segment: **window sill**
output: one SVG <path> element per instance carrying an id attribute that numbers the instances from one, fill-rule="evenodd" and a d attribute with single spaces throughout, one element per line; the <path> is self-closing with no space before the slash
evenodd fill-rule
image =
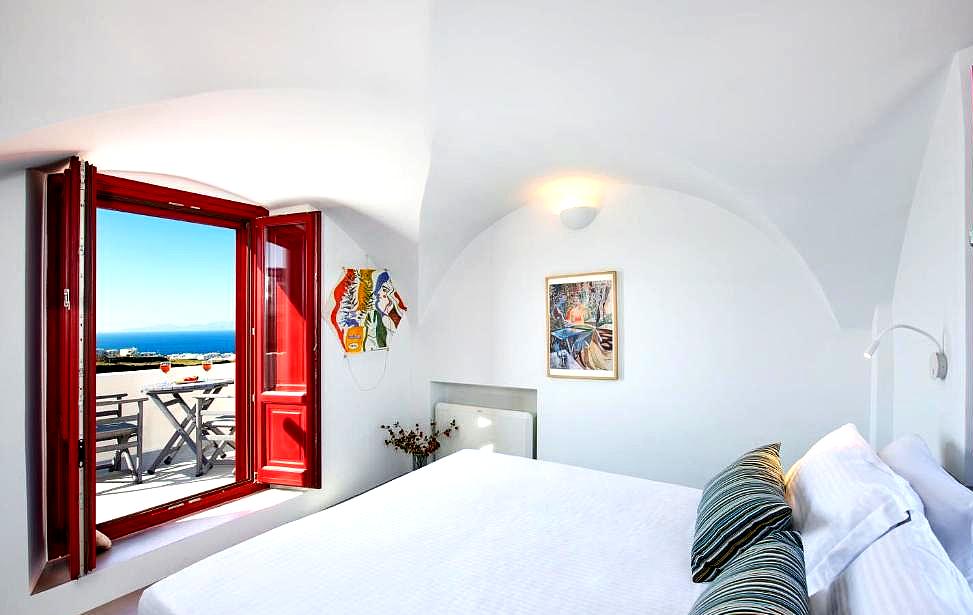
<path id="1" fill-rule="evenodd" d="M 124 563 L 153 551 L 255 513 L 269 509 L 301 496 L 303 491 L 280 489 L 264 489 L 258 492 L 236 500 L 183 517 L 162 524 L 124 537 L 113 541 L 112 548 L 98 555 L 96 572 Z"/>
<path id="2" fill-rule="evenodd" d="M 98 554 L 97 567 L 91 574 L 96 575 L 100 572 L 128 562 L 162 548 L 203 533 L 236 520 L 281 506 L 306 494 L 304 490 L 271 488 L 207 509 L 203 510 L 115 540 L 111 549 Z M 70 582 L 66 557 L 48 563 L 34 585 L 31 594 L 35 595 Z"/>

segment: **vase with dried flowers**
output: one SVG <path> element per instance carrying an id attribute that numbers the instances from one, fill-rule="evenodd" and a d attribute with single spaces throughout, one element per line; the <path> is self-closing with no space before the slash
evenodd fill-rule
<path id="1" fill-rule="evenodd" d="M 422 430 L 418 423 L 408 431 L 397 421 L 390 425 L 381 425 L 380 428 L 386 431 L 388 435 L 384 442 L 386 446 L 390 446 L 412 455 L 413 465 L 413 470 L 420 469 L 427 464 L 429 456 L 433 454 L 441 447 L 440 438 L 447 438 L 460 429 L 453 418 L 444 429 L 439 430 L 435 421 L 430 422 L 430 428 L 428 433 Z"/>

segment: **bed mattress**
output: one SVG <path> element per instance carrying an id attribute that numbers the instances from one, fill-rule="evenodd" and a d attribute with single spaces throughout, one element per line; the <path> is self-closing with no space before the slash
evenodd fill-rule
<path id="1" fill-rule="evenodd" d="M 324 613 L 468 614 L 521 613 L 630 613 L 667 615 L 687 613 L 703 586 L 690 582 L 690 553 L 699 489 L 492 453 L 466 449 L 341 504 L 270 531 L 203 560 L 147 588 L 139 604 L 138 615 L 320 615 Z"/>

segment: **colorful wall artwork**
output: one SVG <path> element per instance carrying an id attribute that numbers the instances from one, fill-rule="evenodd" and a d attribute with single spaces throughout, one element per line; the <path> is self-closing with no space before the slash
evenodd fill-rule
<path id="1" fill-rule="evenodd" d="M 547 277 L 548 361 L 548 376 L 553 377 L 588 379 L 618 379 L 618 314 L 616 300 L 617 290 L 616 271 L 605 272 L 551 277 Z"/>
<path id="2" fill-rule="evenodd" d="M 335 304 L 331 314 L 331 322 L 347 354 L 388 349 L 389 337 L 398 327 L 407 308 L 392 284 L 389 271 L 380 269 L 355 269 L 345 268 L 342 278 L 333 290 Z"/>

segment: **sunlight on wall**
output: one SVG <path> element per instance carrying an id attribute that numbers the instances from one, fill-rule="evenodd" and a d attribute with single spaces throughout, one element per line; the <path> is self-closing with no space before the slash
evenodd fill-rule
<path id="1" fill-rule="evenodd" d="M 533 182 L 527 189 L 527 200 L 531 203 L 536 203 L 555 214 L 559 214 L 566 209 L 582 206 L 600 207 L 607 189 L 616 182 L 606 176 L 580 175 L 563 175 L 546 177 Z"/>

